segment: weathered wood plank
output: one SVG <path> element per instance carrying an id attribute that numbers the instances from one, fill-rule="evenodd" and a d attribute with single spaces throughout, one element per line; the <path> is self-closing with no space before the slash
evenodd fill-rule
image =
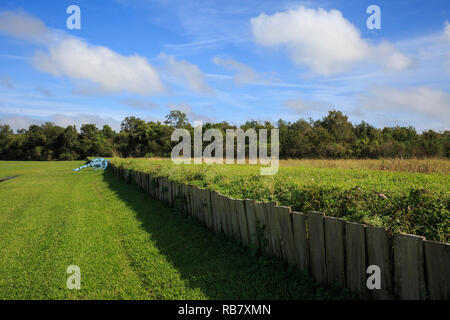
<path id="1" fill-rule="evenodd" d="M 281 243 L 280 227 L 277 216 L 274 211 L 275 203 L 265 203 L 265 207 L 267 219 L 269 224 L 270 234 L 271 251 L 272 255 L 282 258 Z"/>
<path id="2" fill-rule="evenodd" d="M 154 192 L 153 179 L 151 173 L 149 173 L 148 176 L 148 192 L 150 196 L 150 197 L 154 199 Z"/>
<path id="3" fill-rule="evenodd" d="M 246 215 L 245 206 L 244 200 L 236 199 L 235 201 L 236 209 L 236 213 L 238 220 L 240 239 L 244 245 L 249 246 L 249 236 L 247 219 Z"/>
<path id="4" fill-rule="evenodd" d="M 259 246 L 257 231 L 256 222 L 255 201 L 253 200 L 247 199 L 243 202 L 245 202 L 245 208 L 247 219 L 248 230 L 249 236 L 249 243 L 250 247 L 256 248 L 260 247 Z"/>
<path id="5" fill-rule="evenodd" d="M 416 236 L 405 234 L 395 234 L 394 237 L 393 249 L 394 253 L 394 263 L 395 287 L 398 298 L 402 300 L 421 300 L 425 298 L 426 292 L 424 270 L 423 237 Z"/>
<path id="6" fill-rule="evenodd" d="M 200 195 L 200 191 L 198 187 L 194 186 L 193 189 L 193 196 L 194 214 L 193 214 L 200 222 L 204 222 L 202 220 L 202 215 L 200 210 L 201 204 Z"/>
<path id="7" fill-rule="evenodd" d="M 324 216 L 325 249 L 326 257 L 326 263 L 327 283 L 332 284 L 337 284 L 344 287 L 346 283 L 345 246 L 345 220 L 333 217 Z"/>
<path id="8" fill-rule="evenodd" d="M 213 191 L 211 195 L 212 200 L 213 210 L 215 216 L 216 232 L 218 233 L 223 232 L 222 221 L 222 213 L 219 196 L 218 192 L 214 191 Z"/>
<path id="9" fill-rule="evenodd" d="M 211 200 L 211 208 L 213 223 L 213 229 L 215 233 L 220 233 L 221 231 L 221 224 L 219 212 L 217 202 L 217 192 L 212 190 L 210 194 Z"/>
<path id="10" fill-rule="evenodd" d="M 228 201 L 227 197 L 221 194 L 218 194 L 218 197 L 221 210 L 222 220 L 222 228 L 224 233 L 227 237 L 227 238 L 231 239 L 233 238 L 231 228 L 231 223 L 228 205 Z"/>
<path id="11" fill-rule="evenodd" d="M 240 232 L 238 218 L 236 203 L 236 199 L 230 198 L 228 198 L 229 211 L 231 218 L 232 231 L 233 239 L 239 242 L 241 242 L 240 236 Z"/>
<path id="12" fill-rule="evenodd" d="M 204 189 L 203 192 L 203 198 L 205 205 L 205 211 L 204 211 L 206 223 L 208 228 L 213 231 L 214 231 L 214 221 L 212 213 L 211 198 L 211 191 L 208 189 Z"/>
<path id="13" fill-rule="evenodd" d="M 425 240 L 424 243 L 424 249 L 425 265 L 427 289 L 431 300 L 450 300 L 450 244 L 446 243 L 441 243 Z"/>
<path id="14" fill-rule="evenodd" d="M 286 261 L 291 265 L 296 265 L 296 252 L 295 248 L 293 230 L 291 218 L 291 211 L 289 207 L 281 206 L 274 206 L 274 213 L 278 219 L 280 234 L 280 245 L 282 257 Z"/>
<path id="15" fill-rule="evenodd" d="M 350 222 L 345 222 L 345 239 L 346 261 L 346 287 L 360 296 L 360 297 L 365 298 L 368 294 L 366 282 L 366 261 L 365 238 L 365 226 L 362 224 Z"/>
<path id="16" fill-rule="evenodd" d="M 193 186 L 189 186 L 189 201 L 190 215 L 194 217 L 195 217 L 195 209 L 194 192 L 194 188 Z"/>
<path id="17" fill-rule="evenodd" d="M 188 186 L 186 184 L 182 184 L 182 188 L 183 204 L 183 212 L 187 214 L 188 214 L 189 209 L 188 208 L 189 203 L 188 198 Z"/>
<path id="18" fill-rule="evenodd" d="M 255 202 L 254 204 L 256 219 L 257 230 L 258 236 L 259 246 L 263 252 L 269 255 L 271 251 L 270 248 L 270 227 L 267 218 L 265 210 L 265 204 L 260 202 Z"/>
<path id="19" fill-rule="evenodd" d="M 368 266 L 375 265 L 379 267 L 381 272 L 380 285 L 380 289 L 368 290 L 375 300 L 390 300 L 394 299 L 393 274 L 392 251 L 392 240 L 388 233 L 384 228 L 368 226 L 366 228 L 366 246 L 367 262 Z"/>
<path id="20" fill-rule="evenodd" d="M 323 224 L 324 214 L 319 212 L 309 211 L 307 214 L 307 219 L 309 242 L 309 251 L 311 271 L 313 278 L 320 282 L 326 282 L 326 268 L 325 249 L 324 228 Z"/>
<path id="21" fill-rule="evenodd" d="M 302 213 L 296 212 L 292 212 L 291 215 L 293 229 L 294 241 L 296 253 L 296 264 L 299 269 L 304 272 L 309 272 L 309 247 L 307 234 L 306 221 L 306 215 Z"/>

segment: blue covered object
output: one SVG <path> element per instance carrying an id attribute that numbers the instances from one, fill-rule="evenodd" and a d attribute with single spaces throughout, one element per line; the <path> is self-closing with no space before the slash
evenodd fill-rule
<path id="1" fill-rule="evenodd" d="M 89 163 L 78 168 L 71 170 L 74 171 L 78 171 L 82 169 L 87 167 L 91 167 L 95 170 L 104 170 L 107 168 L 108 164 L 109 161 L 103 158 L 96 158 L 92 160 Z"/>

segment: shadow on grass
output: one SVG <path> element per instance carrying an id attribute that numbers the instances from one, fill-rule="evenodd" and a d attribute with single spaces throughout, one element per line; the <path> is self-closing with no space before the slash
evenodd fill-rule
<path id="1" fill-rule="evenodd" d="M 276 260 L 258 254 L 247 248 L 235 243 L 221 235 L 214 234 L 203 226 L 195 219 L 165 206 L 151 198 L 136 186 L 127 184 L 116 176 L 108 169 L 103 175 L 103 179 L 107 182 L 109 186 L 128 206 L 134 210 L 143 227 L 155 242 L 158 249 L 179 272 L 182 278 L 189 287 L 199 289 L 212 299 L 342 299 L 351 298 L 349 293 L 333 286 L 333 288 L 317 284 L 308 277 Z"/>

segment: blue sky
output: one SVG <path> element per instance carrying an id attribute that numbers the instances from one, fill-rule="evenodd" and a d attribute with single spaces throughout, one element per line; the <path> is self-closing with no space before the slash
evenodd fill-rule
<path id="1" fill-rule="evenodd" d="M 60 125 L 94 123 L 100 126 L 107 123 L 117 130 L 123 117 L 133 115 L 148 120 L 162 120 L 171 109 L 179 109 L 187 113 L 190 120 L 223 121 L 239 124 L 251 119 L 276 122 L 279 118 L 290 121 L 309 118 L 318 119 L 332 109 L 343 110 L 355 124 L 363 120 L 377 126 L 413 125 L 419 130 L 432 129 L 441 131 L 450 129 L 450 6 L 448 0 L 412 1 L 172 1 L 119 0 L 110 1 L 5 1 L 0 6 L 0 123 L 8 123 L 15 129 L 50 120 Z M 72 3 L 81 8 L 81 30 L 66 29 L 67 8 Z M 378 5 L 381 12 L 381 30 L 369 30 L 366 25 L 368 5 Z"/>

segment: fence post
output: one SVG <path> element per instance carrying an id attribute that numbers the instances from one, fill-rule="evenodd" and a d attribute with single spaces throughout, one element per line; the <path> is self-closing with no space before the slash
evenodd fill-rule
<path id="1" fill-rule="evenodd" d="M 265 210 L 265 204 L 261 202 L 255 202 L 254 204 L 255 210 L 257 230 L 258 236 L 259 246 L 263 252 L 270 255 L 270 227 L 267 218 Z"/>
<path id="2" fill-rule="evenodd" d="M 225 196 L 221 194 L 219 194 L 219 198 L 222 211 L 223 222 L 222 226 L 225 234 L 229 239 L 233 239 L 233 234 L 231 221 L 231 217 L 229 205 L 228 197 Z"/>
<path id="3" fill-rule="evenodd" d="M 380 267 L 381 277 L 381 288 L 371 290 L 373 298 L 377 300 L 390 300 L 394 299 L 393 278 L 392 249 L 392 240 L 389 236 L 388 232 L 383 228 L 370 226 L 366 226 L 366 249 L 368 266 L 372 265 L 376 265 Z"/>
<path id="4" fill-rule="evenodd" d="M 250 199 L 246 199 L 245 202 L 245 210 L 247 218 L 248 229 L 249 235 L 249 242 L 251 247 L 257 248 L 259 247 L 257 231 L 256 222 L 255 201 Z"/>
<path id="5" fill-rule="evenodd" d="M 236 204 L 236 200 L 232 198 L 228 198 L 229 209 L 230 217 L 231 215 L 232 231 L 233 237 L 236 241 L 241 242 L 239 224 L 237 210 Z"/>
<path id="6" fill-rule="evenodd" d="M 325 249 L 326 257 L 326 262 L 327 284 L 337 284 L 344 287 L 346 283 L 345 254 L 345 220 L 333 217 L 324 216 Z"/>
<path id="7" fill-rule="evenodd" d="M 306 228 L 306 216 L 302 213 L 296 212 L 292 212 L 291 216 L 292 220 L 293 231 L 295 248 L 296 252 L 296 264 L 299 269 L 304 272 L 309 273 L 309 249 L 307 233 Z"/>
<path id="8" fill-rule="evenodd" d="M 275 208 L 275 203 L 266 203 L 265 206 L 266 210 L 266 214 L 268 218 L 268 222 L 270 226 L 271 238 L 271 242 L 272 248 L 271 246 L 272 254 L 275 256 L 282 258 L 281 244 L 280 231 L 280 227 L 277 216 L 275 213 L 274 206 Z"/>
<path id="9" fill-rule="evenodd" d="M 282 251 L 282 255 L 285 260 L 291 265 L 296 265 L 296 253 L 295 249 L 294 240 L 293 230 L 291 218 L 291 211 L 290 207 L 280 206 L 274 206 L 274 213 L 278 220 L 280 228 L 280 247 Z"/>
<path id="10" fill-rule="evenodd" d="M 309 241 L 311 273 L 314 278 L 319 282 L 326 282 L 326 266 L 325 253 L 324 232 L 323 221 L 324 217 L 323 213 L 313 211 L 309 211 L 307 215 L 307 221 Z"/>
<path id="11" fill-rule="evenodd" d="M 366 273 L 366 261 L 365 238 L 365 226 L 362 224 L 350 222 L 345 222 L 345 239 L 346 261 L 346 283 L 347 288 L 356 293 L 363 298 L 367 296 Z"/>
<path id="12" fill-rule="evenodd" d="M 428 292 L 432 300 L 450 300 L 450 244 L 425 240 L 423 243 L 424 245 L 426 280 Z"/>
<path id="13" fill-rule="evenodd" d="M 238 220 L 240 238 L 242 242 L 245 246 L 249 246 L 249 236 L 247 219 L 244 200 L 236 199 L 235 201 L 237 218 Z"/>
<path id="14" fill-rule="evenodd" d="M 393 247 L 394 249 L 394 271 L 396 292 L 400 300 L 421 300 L 425 298 L 426 294 L 425 281 L 424 276 L 423 237 L 405 234 L 395 234 Z"/>

